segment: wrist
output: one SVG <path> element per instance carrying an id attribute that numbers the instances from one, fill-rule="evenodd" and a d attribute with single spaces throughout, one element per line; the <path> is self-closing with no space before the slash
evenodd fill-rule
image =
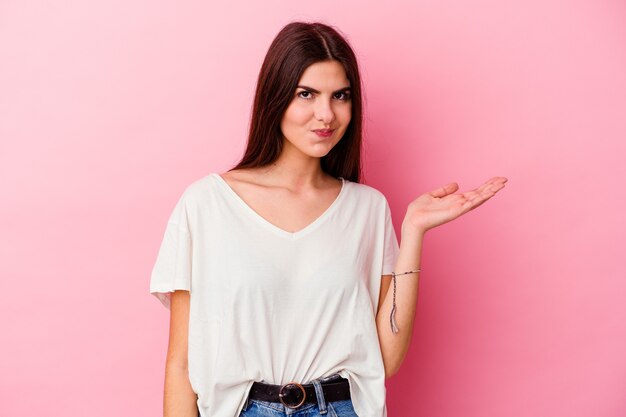
<path id="1" fill-rule="evenodd" d="M 422 236 L 425 234 L 428 229 L 422 226 L 418 225 L 410 224 L 405 221 L 404 220 L 401 226 L 401 232 L 402 236 L 410 236 L 408 235 Z"/>

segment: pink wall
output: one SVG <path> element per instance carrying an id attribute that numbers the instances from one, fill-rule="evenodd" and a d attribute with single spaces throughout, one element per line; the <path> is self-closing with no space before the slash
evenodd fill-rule
<path id="1" fill-rule="evenodd" d="M 495 175 L 508 177 L 507 187 L 486 204 L 455 221 L 428 232 L 425 242 L 416 326 L 410 352 L 399 374 L 387 381 L 390 416 L 467 417 L 614 417 L 626 415 L 626 312 L 624 191 L 626 144 L 626 7 L 622 1 L 525 0 L 513 5 L 496 0 L 396 3 L 319 1 L 306 7 L 283 1 L 213 3 L 181 1 L 52 1 L 11 0 L 0 3 L 0 228 L 0 276 L 4 291 L 1 314 L 0 416 L 160 416 L 169 313 L 148 292 L 149 275 L 170 209 L 183 186 L 211 171 L 223 171 L 236 161 L 243 149 L 256 76 L 267 47 L 278 30 L 291 19 L 321 20 L 339 27 L 352 41 L 361 62 L 367 97 L 366 182 L 388 195 L 398 229 L 407 203 L 420 194 L 453 180 L 464 191 Z"/>

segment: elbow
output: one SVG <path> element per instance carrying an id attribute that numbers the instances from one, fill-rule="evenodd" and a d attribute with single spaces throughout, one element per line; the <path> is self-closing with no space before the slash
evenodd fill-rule
<path id="1" fill-rule="evenodd" d="M 389 379 L 390 378 L 396 374 L 397 373 L 392 371 L 386 370 L 385 371 L 385 379 Z"/>
<path id="2" fill-rule="evenodd" d="M 394 366 L 394 367 L 385 365 L 385 379 L 391 378 L 393 376 L 398 372 L 399 368 Z"/>

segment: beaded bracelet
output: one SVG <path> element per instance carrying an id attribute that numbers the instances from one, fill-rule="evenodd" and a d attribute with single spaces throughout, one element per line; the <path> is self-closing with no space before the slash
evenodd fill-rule
<path id="1" fill-rule="evenodd" d="M 401 275 L 418 272 L 422 270 L 418 268 L 414 270 L 400 273 L 391 272 L 393 280 L 393 305 L 390 316 L 390 321 L 392 332 L 396 335 L 399 331 L 395 320 L 396 302 L 396 275 Z"/>

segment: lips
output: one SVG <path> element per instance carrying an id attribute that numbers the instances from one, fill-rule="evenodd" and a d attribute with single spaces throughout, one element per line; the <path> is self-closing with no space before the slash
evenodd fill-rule
<path id="1" fill-rule="evenodd" d="M 318 129 L 314 130 L 314 132 L 322 134 L 329 134 L 333 132 L 335 130 L 333 129 Z"/>

